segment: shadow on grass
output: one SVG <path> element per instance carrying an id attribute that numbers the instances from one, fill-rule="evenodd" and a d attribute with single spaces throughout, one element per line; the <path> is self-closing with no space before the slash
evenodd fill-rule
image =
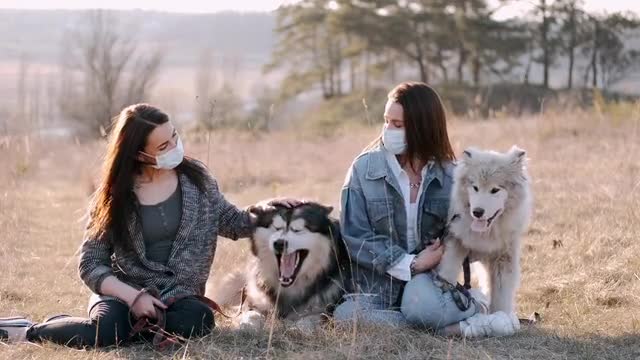
<path id="1" fill-rule="evenodd" d="M 562 337 L 540 328 L 528 329 L 513 337 L 480 339 L 468 341 L 438 337 L 425 332 L 414 330 L 401 330 L 377 327 L 364 328 L 341 331 L 331 329 L 319 331 L 313 334 L 304 334 L 294 330 L 276 329 L 269 345 L 269 331 L 253 332 L 232 331 L 227 329 L 217 330 L 212 334 L 204 338 L 190 341 L 186 346 L 176 347 L 159 352 L 145 345 L 136 345 L 104 352 L 113 352 L 117 358 L 134 359 L 170 358 L 209 359 L 266 358 L 281 359 L 496 359 L 640 359 L 640 334 L 631 334 L 619 336 L 590 335 L 579 337 Z"/>

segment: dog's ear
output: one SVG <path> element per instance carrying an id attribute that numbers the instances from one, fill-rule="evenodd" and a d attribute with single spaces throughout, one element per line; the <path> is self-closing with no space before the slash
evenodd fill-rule
<path id="1" fill-rule="evenodd" d="M 332 212 L 334 208 L 332 207 L 334 206 L 323 206 L 323 210 L 325 211 L 327 216 Z"/>
<path id="2" fill-rule="evenodd" d="M 475 149 L 473 148 L 468 148 L 463 151 L 463 158 L 466 162 L 467 161 L 473 158 L 473 154 L 475 151 Z"/>
<path id="3" fill-rule="evenodd" d="M 514 145 L 515 146 L 512 146 L 508 153 L 510 158 L 513 165 L 522 166 L 526 157 L 526 151 Z"/>

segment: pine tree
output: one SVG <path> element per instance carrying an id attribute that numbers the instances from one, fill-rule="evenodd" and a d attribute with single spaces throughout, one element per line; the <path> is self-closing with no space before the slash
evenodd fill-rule
<path id="1" fill-rule="evenodd" d="M 292 96 L 311 89 L 319 84 L 324 98 L 329 98 L 343 94 L 342 75 L 345 49 L 347 48 L 347 42 L 344 35 L 338 31 L 337 24 L 334 18 L 334 11 L 331 7 L 332 1 L 324 0 L 304 0 L 296 3 L 280 7 L 277 12 L 277 22 L 276 31 L 278 39 L 271 61 L 264 69 L 268 72 L 280 68 L 284 68 L 286 72 L 282 87 L 284 91 L 282 96 Z"/>

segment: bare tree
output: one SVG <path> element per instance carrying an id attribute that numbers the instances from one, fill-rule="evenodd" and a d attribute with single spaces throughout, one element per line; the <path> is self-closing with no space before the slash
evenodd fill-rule
<path id="1" fill-rule="evenodd" d="M 16 123 L 17 122 L 24 126 L 27 119 L 27 86 L 28 80 L 27 80 L 29 69 L 29 60 L 25 54 L 21 54 L 20 59 L 18 74 L 17 85 L 17 100 L 15 117 Z"/>
<path id="2" fill-rule="evenodd" d="M 211 50 L 205 50 L 202 54 L 195 74 L 196 102 L 196 114 L 199 127 L 208 132 L 214 129 L 224 127 L 237 127 L 242 125 L 242 119 L 246 116 L 242 100 L 237 89 L 240 82 L 242 58 L 236 55 L 221 56 L 219 63 L 215 64 Z"/>
<path id="3" fill-rule="evenodd" d="M 46 87 L 44 96 L 44 100 L 46 104 L 45 108 L 46 116 L 50 118 L 57 118 L 59 114 L 57 114 L 58 106 L 58 91 L 56 79 L 52 74 L 48 74 L 46 78 Z"/>
<path id="4" fill-rule="evenodd" d="M 163 55 L 159 49 L 142 51 L 136 38 L 131 35 L 136 32 L 119 24 L 112 13 L 102 10 L 93 10 L 88 13 L 87 22 L 71 34 L 71 47 L 63 60 L 60 109 L 63 115 L 84 125 L 95 134 L 103 133 L 109 126 L 112 118 L 122 107 L 146 100 L 157 76 Z"/>
<path id="5" fill-rule="evenodd" d="M 211 96 L 215 86 L 215 75 L 213 67 L 213 54 L 211 49 L 207 49 L 202 52 L 196 71 L 195 87 L 196 93 L 196 119 L 199 126 L 208 131 L 214 128 L 214 111 L 215 107 Z"/>
<path id="6" fill-rule="evenodd" d="M 255 101 L 247 117 L 248 119 L 248 126 L 250 130 L 255 131 L 267 132 L 273 129 L 274 124 L 273 123 L 275 108 L 280 105 L 280 100 L 278 94 L 278 92 L 267 85 L 261 85 L 255 89 Z"/>
<path id="7" fill-rule="evenodd" d="M 40 135 L 40 130 L 42 126 L 41 121 L 41 103 L 42 81 L 42 76 L 41 72 L 37 72 L 33 77 L 32 86 L 30 91 L 29 108 L 29 133 L 36 129 Z"/>
<path id="8" fill-rule="evenodd" d="M 0 107 L 0 135 L 9 135 L 9 118 L 10 112 L 5 108 L 4 107 Z M 0 146 L 2 142 L 0 140 Z"/>

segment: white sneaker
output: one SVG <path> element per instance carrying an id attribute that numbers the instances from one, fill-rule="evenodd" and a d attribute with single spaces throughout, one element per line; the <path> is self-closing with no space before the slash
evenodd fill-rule
<path id="1" fill-rule="evenodd" d="M 459 323 L 461 331 L 463 337 L 467 338 L 507 336 L 515 334 L 520 328 L 519 320 L 515 314 L 513 313 L 508 314 L 502 311 L 491 314 L 486 314 L 478 313 L 471 317 Z"/>

